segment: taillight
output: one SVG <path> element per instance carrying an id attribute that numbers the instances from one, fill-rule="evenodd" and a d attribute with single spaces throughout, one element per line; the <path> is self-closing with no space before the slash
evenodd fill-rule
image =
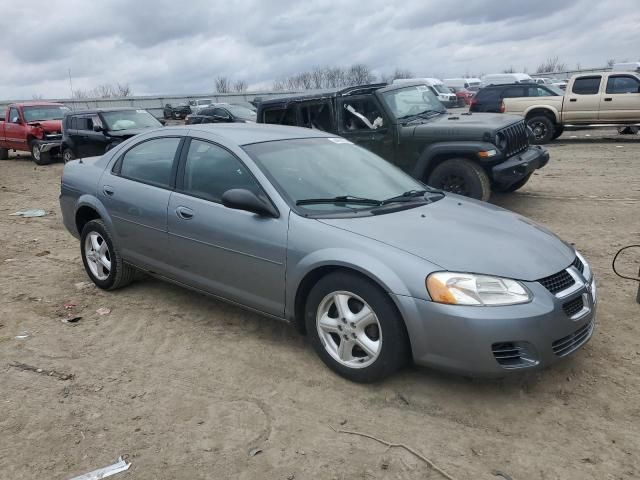
<path id="1" fill-rule="evenodd" d="M 470 107 L 473 107 L 478 105 L 478 100 L 476 98 L 472 98 L 470 103 Z"/>
<path id="2" fill-rule="evenodd" d="M 500 113 L 504 113 L 505 111 L 505 105 L 504 101 L 501 101 L 500 108 Z"/>

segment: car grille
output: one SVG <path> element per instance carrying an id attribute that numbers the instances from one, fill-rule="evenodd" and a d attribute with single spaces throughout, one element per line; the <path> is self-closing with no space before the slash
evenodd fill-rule
<path id="1" fill-rule="evenodd" d="M 552 343 L 552 348 L 554 353 L 559 356 L 564 356 L 574 351 L 584 344 L 588 339 L 593 327 L 593 320 L 578 329 L 573 333 L 567 336 L 557 340 Z"/>
<path id="2" fill-rule="evenodd" d="M 553 294 L 555 294 L 568 288 L 575 284 L 575 280 L 565 269 L 555 274 L 544 278 L 537 281 Z"/>
<path id="3" fill-rule="evenodd" d="M 506 152 L 506 156 L 510 157 L 526 150 L 529 146 L 529 140 L 526 128 L 527 128 L 524 121 L 519 122 L 502 129 L 498 132 L 504 135 L 507 141 Z"/>
<path id="4" fill-rule="evenodd" d="M 497 362 L 502 366 L 506 368 L 519 368 L 536 365 L 538 362 L 531 353 L 531 349 L 529 344 L 525 342 L 502 342 L 492 344 L 492 352 Z"/>
<path id="5" fill-rule="evenodd" d="M 577 256 L 572 264 L 580 273 L 584 273 L 584 264 Z"/>
<path id="6" fill-rule="evenodd" d="M 582 296 L 580 296 L 568 302 L 563 305 L 563 309 L 567 316 L 571 317 L 580 311 L 581 311 L 584 306 L 584 304 Z"/>

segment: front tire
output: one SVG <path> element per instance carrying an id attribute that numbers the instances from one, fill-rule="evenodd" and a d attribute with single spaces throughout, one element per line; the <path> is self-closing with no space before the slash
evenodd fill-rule
<path id="1" fill-rule="evenodd" d="M 489 199 L 491 192 L 491 187 L 489 178 L 486 172 L 476 163 L 467 159 L 448 159 L 438 165 L 429 176 L 426 183 L 432 187 L 484 201 Z"/>
<path id="2" fill-rule="evenodd" d="M 76 157 L 72 149 L 68 148 L 63 149 L 62 157 L 65 164 L 71 161 L 76 159 Z"/>
<path id="3" fill-rule="evenodd" d="M 539 145 L 548 143 L 552 141 L 556 132 L 556 125 L 547 115 L 539 115 L 529 118 L 527 121 L 528 126 L 533 130 L 533 143 Z"/>
<path id="4" fill-rule="evenodd" d="M 306 302 L 305 321 L 310 340 L 316 352 L 326 365 L 340 375 L 354 382 L 367 383 L 380 380 L 392 374 L 404 365 L 409 357 L 409 343 L 404 323 L 387 293 L 370 280 L 350 272 L 334 272 L 320 279 L 310 292 Z"/>
<path id="5" fill-rule="evenodd" d="M 29 146 L 30 148 L 31 156 L 33 160 L 36 164 L 41 166 L 51 164 L 51 157 L 50 152 L 42 152 L 40 149 L 40 145 L 35 141 L 31 141 Z"/>
<path id="6" fill-rule="evenodd" d="M 123 261 L 120 251 L 116 248 L 111 235 L 102 220 L 92 220 L 85 225 L 81 234 L 81 255 L 85 269 L 90 279 L 100 288 L 106 290 L 114 290 L 129 285 L 136 275 L 136 269 Z"/>

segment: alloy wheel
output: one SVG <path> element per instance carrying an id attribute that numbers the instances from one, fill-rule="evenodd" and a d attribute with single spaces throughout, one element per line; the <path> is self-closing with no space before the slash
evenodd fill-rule
<path id="1" fill-rule="evenodd" d="M 529 125 L 532 129 L 534 136 L 536 140 L 540 140 L 546 137 L 547 133 L 547 128 L 545 124 L 541 122 L 535 122 Z"/>
<path id="2" fill-rule="evenodd" d="M 325 349 L 330 356 L 340 364 L 350 368 L 364 368 L 374 363 L 380 354 L 382 346 L 382 333 L 380 324 L 377 316 L 371 307 L 361 298 L 353 293 L 346 291 L 337 291 L 329 294 L 320 303 L 316 316 L 316 323 L 318 334 Z"/>
<path id="3" fill-rule="evenodd" d="M 444 177 L 441 182 L 440 187 L 442 189 L 449 192 L 465 196 L 469 195 L 468 189 L 464 178 L 458 175 L 451 174 Z"/>
<path id="4" fill-rule="evenodd" d="M 91 273 L 100 281 L 105 281 L 109 276 L 111 272 L 111 254 L 106 241 L 98 232 L 92 231 L 85 237 L 85 257 Z"/>
<path id="5" fill-rule="evenodd" d="M 37 161 L 39 161 L 41 157 L 41 152 L 40 148 L 38 144 L 34 143 L 32 147 L 32 154 L 33 158 Z"/>

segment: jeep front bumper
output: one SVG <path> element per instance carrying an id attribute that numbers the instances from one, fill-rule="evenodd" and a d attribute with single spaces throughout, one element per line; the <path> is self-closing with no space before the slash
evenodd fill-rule
<path id="1" fill-rule="evenodd" d="M 492 180 L 499 184 L 507 187 L 519 181 L 530 174 L 535 170 L 544 167 L 548 162 L 550 157 L 548 152 L 545 148 L 538 146 L 530 146 L 527 150 L 515 155 L 492 167 L 490 170 Z"/>

